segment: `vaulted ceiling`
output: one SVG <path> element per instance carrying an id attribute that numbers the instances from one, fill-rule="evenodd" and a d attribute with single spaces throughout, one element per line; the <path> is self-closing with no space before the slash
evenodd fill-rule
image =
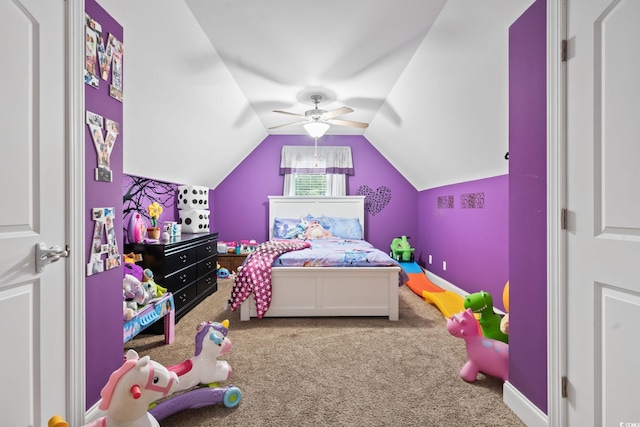
<path id="1" fill-rule="evenodd" d="M 363 135 L 418 190 L 509 173 L 505 156 L 508 146 L 508 28 L 534 0 L 268 0 L 97 0 L 125 29 L 125 172 L 173 181 L 204 185 L 213 188 L 269 134 L 306 134 L 301 125 L 269 128 L 299 120 L 296 116 L 274 113 L 276 109 L 302 114 L 313 106 L 309 96 L 318 93 L 325 97 L 319 108 L 330 110 L 347 105 L 355 111 L 337 118 L 369 123 L 366 129 L 332 126 L 328 135 Z M 156 158 L 153 163 L 139 161 L 148 152 L 150 143 L 161 153 L 183 152 L 190 167 L 175 168 L 176 158 L 170 154 Z"/>

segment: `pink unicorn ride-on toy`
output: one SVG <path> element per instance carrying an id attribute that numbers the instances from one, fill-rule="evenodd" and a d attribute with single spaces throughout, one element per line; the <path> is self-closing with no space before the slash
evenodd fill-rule
<path id="1" fill-rule="evenodd" d="M 198 408 L 215 404 L 222 403 L 229 408 L 237 406 L 240 402 L 242 394 L 239 388 L 233 386 L 219 387 L 218 383 L 229 379 L 232 373 L 232 369 L 228 362 L 217 360 L 219 356 L 228 352 L 231 347 L 231 341 L 227 338 L 229 321 L 225 320 L 220 323 L 208 321 L 200 323 L 196 329 L 195 344 L 195 356 L 177 365 L 170 365 L 167 369 L 178 374 L 179 383 L 175 394 L 151 406 L 149 411 L 157 420 L 161 420 L 181 410 Z"/>
<path id="2" fill-rule="evenodd" d="M 504 381 L 508 381 L 508 352 L 509 346 L 504 342 L 484 337 L 479 333 L 478 322 L 470 308 L 452 316 L 447 321 L 447 329 L 451 335 L 465 340 L 468 359 L 460 371 L 460 375 L 466 382 L 472 382 L 476 380 L 479 372 L 502 379 Z"/>
<path id="3" fill-rule="evenodd" d="M 112 373 L 107 383 L 101 392 L 101 399 L 99 409 L 106 411 L 106 415 L 83 427 L 159 427 L 158 420 L 147 410 L 150 404 L 175 392 L 179 381 L 177 375 L 151 359 L 147 356 L 140 358 L 134 350 L 128 350 L 125 356 L 125 361 L 123 365 Z M 48 423 L 49 427 L 68 426 L 59 416 L 53 416 Z"/>

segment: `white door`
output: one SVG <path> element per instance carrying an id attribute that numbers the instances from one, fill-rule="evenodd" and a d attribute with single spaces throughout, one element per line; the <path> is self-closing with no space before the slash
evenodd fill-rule
<path id="1" fill-rule="evenodd" d="M 640 284 L 640 49 L 640 0 L 570 0 L 568 6 L 568 25 L 569 57 L 567 64 L 567 203 L 568 210 L 567 257 L 567 336 L 568 418 L 570 426 L 621 426 L 640 425 Z"/>
<path id="2" fill-rule="evenodd" d="M 48 418 L 56 414 L 65 416 L 67 408 L 67 379 L 66 348 L 68 340 L 65 319 L 67 296 L 65 290 L 66 259 L 50 264 L 40 273 L 36 272 L 35 245 L 43 242 L 47 248 L 55 245 L 65 248 L 65 152 L 65 5 L 63 0 L 0 0 L 0 50 L 2 57 L 0 85 L 0 220 L 0 338 L 0 426 L 46 426 Z"/>

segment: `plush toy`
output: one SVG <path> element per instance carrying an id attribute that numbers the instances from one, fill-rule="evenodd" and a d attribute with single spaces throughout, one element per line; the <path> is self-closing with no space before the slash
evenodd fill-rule
<path id="1" fill-rule="evenodd" d="M 134 276 L 129 274 L 125 274 L 123 280 L 123 295 L 125 303 L 127 308 L 134 310 L 138 310 L 138 305 L 142 305 L 142 304 L 146 297 L 145 291 L 143 286 L 141 282 Z"/>
<path id="2" fill-rule="evenodd" d="M 123 274 L 128 274 L 134 276 L 138 281 L 142 281 L 144 275 L 143 270 L 144 272 L 143 268 L 138 265 L 134 263 L 125 262 L 124 264 L 123 262 Z"/>
<path id="3" fill-rule="evenodd" d="M 304 240 L 313 239 L 319 239 L 332 237 L 332 234 L 321 225 L 318 221 L 314 220 L 315 221 L 310 222 L 304 234 Z"/>
<path id="4" fill-rule="evenodd" d="M 293 228 L 288 231 L 284 237 L 286 239 L 292 239 L 294 238 L 299 239 L 303 239 L 306 231 L 309 225 L 309 222 L 303 218 L 301 218 L 299 223 Z"/>
<path id="5" fill-rule="evenodd" d="M 229 278 L 230 274 L 228 269 L 218 267 L 217 273 L 217 277 L 220 278 Z"/>
<path id="6" fill-rule="evenodd" d="M 154 276 L 152 271 L 148 268 L 143 270 L 142 284 L 145 290 L 146 296 L 144 303 L 145 304 L 151 300 L 163 296 L 167 291 L 167 289 L 157 284 L 153 279 Z"/>

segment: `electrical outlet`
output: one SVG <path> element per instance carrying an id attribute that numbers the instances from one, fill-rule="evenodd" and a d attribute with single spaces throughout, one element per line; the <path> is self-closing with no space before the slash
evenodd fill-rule
<path id="1" fill-rule="evenodd" d="M 431 264 L 432 264 L 432 255 L 429 255 L 428 258 L 428 263 Z"/>
<path id="2" fill-rule="evenodd" d="M 444 260 L 442 265 L 443 271 L 446 271 L 447 267 L 447 265 L 446 260 L 445 262 Z"/>

